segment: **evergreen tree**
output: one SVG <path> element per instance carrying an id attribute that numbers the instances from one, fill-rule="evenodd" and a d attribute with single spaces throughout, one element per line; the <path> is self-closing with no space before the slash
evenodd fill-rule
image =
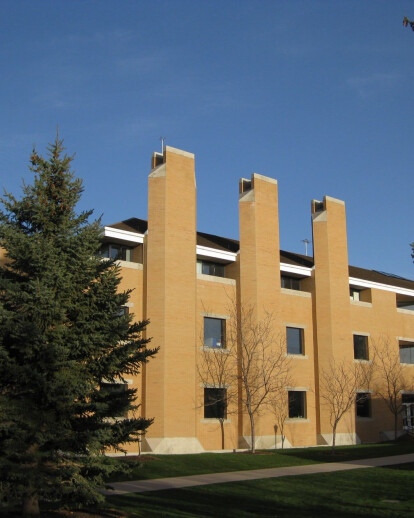
<path id="1" fill-rule="evenodd" d="M 102 454 L 105 449 L 113 448 L 122 451 L 122 443 L 139 440 L 152 420 L 134 416 L 136 391 L 121 383 L 125 376 L 137 374 L 140 366 L 156 353 L 156 349 L 148 349 L 141 333 L 149 322 L 131 323 L 132 317 L 121 311 L 131 293 L 118 291 L 120 281 L 119 268 L 113 261 L 98 258 L 102 229 L 99 221 L 88 223 L 93 211 L 77 213 L 76 206 L 83 190 L 81 180 L 75 178 L 70 169 L 72 158 L 63 153 L 62 141 L 57 139 L 48 149 L 49 155 L 46 160 L 33 151 L 30 164 L 34 175 L 33 185 L 24 185 L 21 200 L 8 193 L 1 199 L 0 222 L 0 245 L 5 251 L 5 260 L 0 268 L 0 491 L 3 501 L 19 500 L 23 507 L 22 516 L 39 515 L 39 501 L 44 500 L 84 504 L 98 502 L 103 498 L 98 491 L 104 473 L 110 469 L 108 461 Z M 120 390 L 107 390 L 111 383 Z M 127 412 L 131 418 L 118 419 Z"/>

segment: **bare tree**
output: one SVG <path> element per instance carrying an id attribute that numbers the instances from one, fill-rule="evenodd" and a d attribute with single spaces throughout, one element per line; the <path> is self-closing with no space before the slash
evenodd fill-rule
<path id="1" fill-rule="evenodd" d="M 267 406 L 275 418 L 276 427 L 275 434 L 276 434 L 278 430 L 281 437 L 281 448 L 284 449 L 284 442 L 286 437 L 284 431 L 286 419 L 289 417 L 289 411 L 287 387 L 295 385 L 292 381 L 288 369 L 278 380 L 278 389 L 269 395 Z"/>
<path id="2" fill-rule="evenodd" d="M 204 387 L 218 389 L 212 392 L 207 402 L 204 396 L 203 406 L 212 407 L 210 409 L 220 424 L 221 436 L 221 446 L 223 450 L 225 446 L 225 434 L 224 423 L 231 408 L 237 400 L 237 364 L 234 357 L 229 348 L 219 348 L 205 347 L 203 339 L 202 351 L 197 364 L 197 369 L 200 380 Z"/>
<path id="3" fill-rule="evenodd" d="M 251 435 L 251 452 L 255 453 L 256 432 L 255 427 L 255 419 L 263 410 L 270 396 L 280 391 L 280 381 L 285 378 L 290 366 L 290 360 L 286 354 L 286 344 L 285 337 L 277 336 L 274 331 L 274 325 L 272 315 L 265 312 L 263 318 L 258 318 L 254 307 L 250 305 L 238 305 L 234 302 L 230 309 L 231 318 L 228 322 L 227 342 L 231 347 L 232 355 L 236 354 L 238 367 L 237 376 L 239 391 L 239 399 L 242 406 L 249 416 Z"/>
<path id="4" fill-rule="evenodd" d="M 340 361 L 336 361 L 332 359 L 328 368 L 322 371 L 320 396 L 328 409 L 330 424 L 332 428 L 332 454 L 335 454 L 337 426 L 345 414 L 355 405 L 356 395 L 360 389 L 369 390 L 371 382 L 373 369 L 373 364 L 366 362 L 357 362 L 351 363 L 344 360 Z M 362 395 L 358 400 L 362 402 Z"/>
<path id="5" fill-rule="evenodd" d="M 375 391 L 384 402 L 394 418 L 394 439 L 397 439 L 398 427 L 398 417 L 403 409 L 401 393 L 404 391 L 412 390 L 413 386 L 408 383 L 406 374 L 406 366 L 401 362 L 399 351 L 388 337 L 382 337 L 375 342 L 373 347 L 375 352 L 375 383 L 374 385 Z"/>

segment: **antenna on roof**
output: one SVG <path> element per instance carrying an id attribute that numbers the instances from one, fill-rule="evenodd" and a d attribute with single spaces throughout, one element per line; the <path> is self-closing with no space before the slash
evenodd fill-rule
<path id="1" fill-rule="evenodd" d="M 166 139 L 167 138 L 162 136 L 158 139 L 161 141 L 162 145 L 162 155 L 164 152 L 164 143 Z"/>
<path id="2" fill-rule="evenodd" d="M 305 255 L 308 256 L 308 244 L 312 243 L 311 242 L 310 240 L 306 239 L 302 240 L 302 241 L 305 245 Z"/>

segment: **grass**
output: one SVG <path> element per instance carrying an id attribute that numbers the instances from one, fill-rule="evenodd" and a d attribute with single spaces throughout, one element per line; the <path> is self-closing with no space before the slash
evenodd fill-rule
<path id="1" fill-rule="evenodd" d="M 260 516 L 283 518 L 301 516 L 301 518 L 349 518 L 353 517 L 376 518 L 382 517 L 391 518 L 403 516 L 414 517 L 414 494 L 411 490 L 414 483 L 414 463 L 384 468 L 371 468 L 352 471 L 313 475 L 289 477 L 197 487 L 178 490 L 159 491 L 152 493 L 133 494 L 108 498 L 108 505 L 126 513 L 130 518 L 141 517 L 230 517 L 247 518 Z"/>
<path id="2" fill-rule="evenodd" d="M 139 480 L 222 472 L 302 465 L 325 462 L 336 462 L 410 453 L 414 453 L 414 442 L 398 442 L 396 443 L 368 444 L 361 445 L 337 447 L 336 455 L 332 456 L 330 448 L 323 447 L 317 448 L 307 448 L 283 450 L 268 450 L 255 455 L 247 453 L 207 453 L 187 455 L 159 455 L 143 456 L 143 460 L 139 459 L 119 458 L 113 459 L 113 463 L 128 463 L 132 470 L 126 474 L 114 474 L 109 481 Z"/>

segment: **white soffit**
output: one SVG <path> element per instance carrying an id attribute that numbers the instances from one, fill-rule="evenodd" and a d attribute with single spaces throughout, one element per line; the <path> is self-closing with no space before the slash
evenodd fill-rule
<path id="1" fill-rule="evenodd" d="M 104 229 L 104 236 L 110 238 L 117 239 L 125 242 L 132 243 L 143 243 L 144 235 L 129 231 L 114 228 L 105 226 Z"/>
<path id="2" fill-rule="evenodd" d="M 218 250 L 213 248 L 197 245 L 196 248 L 196 252 L 197 256 L 208 258 L 226 260 L 224 261 L 234 262 L 236 261 L 237 253 L 222 250 Z"/>
<path id="3" fill-rule="evenodd" d="M 414 297 L 414 290 L 389 285 L 360 279 L 356 278 L 350 277 L 349 282 L 352 287 L 363 288 L 368 288 L 381 290 L 388 291 L 403 295 L 412 296 Z"/>
<path id="4" fill-rule="evenodd" d="M 307 267 L 302 266 L 283 263 L 280 263 L 280 268 L 281 272 L 295 274 L 306 277 L 310 277 L 312 269 Z"/>

